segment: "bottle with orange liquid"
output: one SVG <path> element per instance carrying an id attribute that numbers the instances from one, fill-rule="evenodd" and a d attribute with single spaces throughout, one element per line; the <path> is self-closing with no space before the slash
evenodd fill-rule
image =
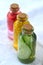
<path id="1" fill-rule="evenodd" d="M 17 51 L 18 49 L 18 39 L 19 35 L 22 30 L 22 26 L 25 24 L 30 24 L 28 20 L 28 18 L 27 14 L 23 13 L 19 13 L 21 14 L 18 14 L 16 22 L 15 22 L 13 27 L 14 33 L 14 37 L 13 46 Z"/>

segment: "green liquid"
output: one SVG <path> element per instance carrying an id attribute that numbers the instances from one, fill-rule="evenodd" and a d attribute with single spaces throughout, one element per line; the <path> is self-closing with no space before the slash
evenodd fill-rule
<path id="1" fill-rule="evenodd" d="M 33 62 L 35 59 L 35 55 L 36 43 L 36 36 L 33 32 L 33 35 L 23 35 L 21 34 L 19 38 L 18 45 L 19 49 L 18 47 L 18 59 L 23 63 L 27 64 Z"/>
<path id="2" fill-rule="evenodd" d="M 19 61 L 25 64 L 32 63 L 35 59 L 35 57 L 30 59 L 31 58 L 25 59 L 20 59 L 18 56 Z"/>

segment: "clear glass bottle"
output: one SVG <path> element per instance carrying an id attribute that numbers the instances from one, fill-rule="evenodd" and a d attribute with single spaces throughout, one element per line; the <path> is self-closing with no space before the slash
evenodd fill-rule
<path id="1" fill-rule="evenodd" d="M 15 21 L 16 19 L 17 21 L 17 16 L 20 12 L 19 9 L 19 5 L 15 3 L 12 3 L 10 6 L 10 10 L 7 14 L 7 22 L 8 32 L 8 36 L 12 41 L 13 39 L 13 24 Z"/>
<path id="2" fill-rule="evenodd" d="M 23 13 L 19 13 L 21 14 L 18 14 L 16 22 L 15 22 L 13 27 L 14 33 L 14 41 L 13 39 L 14 43 L 13 41 L 13 46 L 17 51 L 18 49 L 18 37 L 21 31 L 23 25 L 25 24 L 29 24 L 28 18 L 27 14 Z"/>
<path id="3" fill-rule="evenodd" d="M 34 32 L 33 26 L 30 24 L 25 24 L 22 29 L 22 33 L 20 33 L 18 43 L 18 59 L 23 63 L 30 63 L 34 61 L 35 60 L 35 56 L 36 44 L 36 34 Z"/>

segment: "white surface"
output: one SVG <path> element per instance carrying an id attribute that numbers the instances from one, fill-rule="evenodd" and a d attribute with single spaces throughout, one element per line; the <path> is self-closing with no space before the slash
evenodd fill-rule
<path id="1" fill-rule="evenodd" d="M 0 23 L 0 65 L 25 65 L 25 64 L 23 64 L 18 60 L 18 58 L 17 58 L 17 52 L 14 49 L 12 45 L 12 43 L 14 43 L 7 38 L 7 27 L 6 27 L 6 21 L 5 20 L 3 20 L 3 23 Z M 43 30 L 42 29 L 40 29 L 40 25 L 39 24 L 37 25 L 37 23 L 33 21 L 37 21 L 39 23 L 38 20 L 40 19 L 41 22 L 42 19 L 40 19 L 40 16 L 42 18 L 43 15 L 41 11 L 41 14 L 39 13 L 32 17 L 30 17 L 31 22 L 34 26 L 35 27 L 35 31 L 38 37 L 38 41 L 39 41 L 39 43 L 37 43 L 37 47 L 36 47 L 36 60 L 32 64 L 26 64 L 26 65 L 42 65 L 43 62 L 43 46 L 40 46 L 39 43 L 42 44 L 42 39 L 43 39 L 43 36 L 41 37 L 40 36 L 43 35 L 43 32 L 42 32 Z M 39 18 L 39 19 L 38 18 Z M 37 27 L 38 26 L 38 27 Z"/>
<path id="2" fill-rule="evenodd" d="M 37 39 L 40 44 L 40 45 L 37 43 L 37 47 L 36 47 L 36 59 L 35 62 L 33 62 L 32 64 L 28 64 L 28 65 L 42 65 L 43 62 L 43 0 L 29 0 L 29 1 L 25 1 L 25 0 L 17 0 L 17 1 L 15 0 L 13 1 L 13 0 L 8 0 L 6 1 L 6 0 L 3 0 L 3 1 L 2 0 L 0 1 L 0 5 L 1 5 L 0 8 L 2 9 L 0 11 L 1 13 L 0 13 L 0 65 L 25 65 L 19 62 L 18 58 L 17 58 L 17 52 L 15 51 L 14 48 L 12 47 L 12 41 L 8 40 L 8 38 L 7 38 L 7 27 L 6 27 L 6 20 L 1 20 L 4 19 L 8 10 L 9 4 L 13 2 L 16 2 L 20 4 L 21 8 L 22 11 L 25 11 L 26 13 L 28 13 L 30 21 L 32 23 L 35 29 L 35 31 L 37 35 Z M 5 9 L 3 9 L 3 6 Z M 23 3 L 24 5 L 22 6 Z M 37 6 L 36 3 L 37 3 Z M 8 1 L 10 1 L 8 2 Z M 4 4 L 2 5 L 2 4 Z M 5 11 L 3 12 L 3 11 Z M 26 3 L 27 3 L 27 4 Z M 29 4 L 28 4 L 29 3 Z M 25 4 L 26 4 L 26 5 Z M 35 5 L 35 6 L 34 5 Z M 1 6 L 2 6 L 2 7 Z M 5 15 L 5 16 L 4 16 Z M 27 64 L 26 65 L 27 65 Z"/>
<path id="3" fill-rule="evenodd" d="M 21 63 L 21 62 L 18 60 L 18 58 L 17 58 L 17 52 L 14 49 L 12 45 L 12 41 L 8 40 L 8 38 L 7 38 L 7 31 L 6 30 L 5 31 L 1 28 L 2 31 L 0 33 L 1 38 L 0 38 L 0 65 L 26 65 Z M 43 48 L 37 43 L 37 47 L 36 47 L 36 60 L 32 64 L 28 64 L 28 65 L 39 65 L 39 64 L 42 65 L 42 61 L 43 61 Z M 3 33 L 2 32 L 3 31 Z M 27 65 L 27 64 L 26 64 Z"/>
<path id="4" fill-rule="evenodd" d="M 18 58 L 17 58 L 17 52 L 14 49 L 12 45 L 13 42 L 11 41 L 7 38 L 7 29 L 6 29 L 6 24 L 4 22 L 5 26 L 4 25 L 1 25 L 0 29 L 2 30 L 0 31 L 0 65 L 25 65 L 25 64 L 23 64 L 18 60 Z M 39 64 L 42 65 L 43 62 L 42 61 L 43 61 L 43 47 L 41 46 L 37 43 L 37 47 L 36 47 L 36 60 L 32 64 L 28 64 L 28 65 L 39 65 Z M 27 65 L 27 64 L 26 65 Z"/>

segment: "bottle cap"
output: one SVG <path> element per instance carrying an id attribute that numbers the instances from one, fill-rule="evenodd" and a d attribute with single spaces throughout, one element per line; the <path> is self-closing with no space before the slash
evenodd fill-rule
<path id="1" fill-rule="evenodd" d="M 18 14 L 17 19 L 21 21 L 24 21 L 28 19 L 28 18 L 27 14 L 23 13 L 19 13 L 21 14 Z"/>
<path id="2" fill-rule="evenodd" d="M 14 3 L 10 5 L 10 10 L 14 12 L 17 12 L 19 9 L 19 5 L 15 3 Z"/>
<path id="3" fill-rule="evenodd" d="M 25 34 L 26 33 L 30 34 L 34 29 L 32 25 L 30 24 L 24 24 L 22 28 L 22 30 L 25 30 Z"/>

